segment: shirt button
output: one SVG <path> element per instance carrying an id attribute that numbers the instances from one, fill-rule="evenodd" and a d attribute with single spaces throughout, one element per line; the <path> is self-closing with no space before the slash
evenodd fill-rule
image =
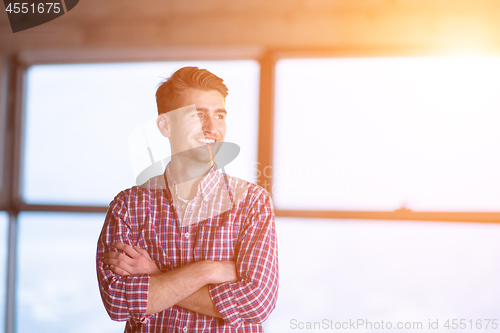
<path id="1" fill-rule="evenodd" d="M 184 327 L 183 330 L 183 332 L 187 332 L 188 328 L 186 327 Z"/>
<path id="2" fill-rule="evenodd" d="M 182 208 L 185 209 L 186 207 L 185 203 L 184 205 L 183 203 Z"/>
<path id="3" fill-rule="evenodd" d="M 189 238 L 189 234 L 190 236 L 189 232 L 186 232 L 184 236 L 187 238 Z M 188 329 L 186 328 L 185 328 L 186 330 Z"/>

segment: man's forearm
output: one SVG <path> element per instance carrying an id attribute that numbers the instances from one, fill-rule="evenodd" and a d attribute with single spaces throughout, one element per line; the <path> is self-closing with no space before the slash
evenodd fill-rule
<path id="1" fill-rule="evenodd" d="M 148 296 L 148 303 L 146 313 L 148 315 L 162 311 L 177 304 L 190 310 L 198 312 L 194 308 L 200 308 L 205 311 L 209 315 L 214 314 L 214 308 L 213 304 L 208 294 L 208 289 L 202 289 L 205 285 L 221 283 L 228 281 L 236 281 L 236 276 L 234 266 L 234 262 L 199 261 L 175 269 L 167 272 L 151 276 L 150 280 Z"/>
<path id="2" fill-rule="evenodd" d="M 223 318 L 219 312 L 216 308 L 211 298 L 209 293 L 209 289 L 208 284 L 178 303 L 176 305 L 191 311 L 205 315 L 217 318 Z"/>

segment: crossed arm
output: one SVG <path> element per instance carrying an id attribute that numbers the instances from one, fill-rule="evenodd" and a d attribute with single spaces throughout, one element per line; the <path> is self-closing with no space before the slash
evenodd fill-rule
<path id="1" fill-rule="evenodd" d="M 150 280 L 146 313 L 148 315 L 160 312 L 175 305 L 182 307 L 191 311 L 218 318 L 222 317 L 216 308 L 209 294 L 208 285 L 226 282 L 236 282 L 237 278 L 234 261 L 202 261 L 194 262 L 167 272 L 162 272 L 150 257 L 147 251 L 136 246 L 133 247 L 120 242 L 115 242 L 110 245 L 124 253 L 106 251 L 103 255 L 103 263 L 109 266 L 110 270 L 121 276 L 149 274 Z"/>
<path id="2" fill-rule="evenodd" d="M 238 253 L 234 261 L 198 261 L 164 272 L 159 270 L 146 252 L 130 245 L 138 243 L 133 231 L 141 220 L 135 215 L 140 209 L 133 204 L 142 200 L 127 201 L 127 193 L 117 196 L 110 206 L 97 246 L 97 271 L 102 300 L 109 315 L 115 321 L 130 321 L 144 324 L 149 321 L 148 315 L 160 312 L 176 305 L 200 314 L 223 318 L 226 325 L 237 327 L 246 323 L 262 323 L 275 307 L 278 291 L 278 272 L 277 247 L 274 220 L 274 213 L 271 200 L 266 192 L 256 193 L 248 205 L 251 209 L 247 214 L 241 228 L 238 244 Z M 115 247 L 124 253 L 111 252 Z M 125 248 L 123 243 L 129 244 Z"/>

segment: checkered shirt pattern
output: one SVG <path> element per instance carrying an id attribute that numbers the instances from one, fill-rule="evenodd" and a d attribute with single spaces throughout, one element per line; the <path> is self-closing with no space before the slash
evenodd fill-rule
<path id="1" fill-rule="evenodd" d="M 196 223 L 207 220 L 215 216 L 227 212 L 234 204 L 235 199 L 241 198 L 242 192 L 245 188 L 240 186 L 232 191 L 226 185 L 227 179 L 223 178 L 224 182 L 215 183 L 217 186 L 205 186 L 205 184 L 198 185 L 198 191 L 201 195 L 188 202 L 182 200 L 178 194 L 177 185 L 170 172 L 169 164 L 165 170 L 165 175 L 172 198 L 172 208 L 175 210 L 181 226 Z M 236 193 L 232 193 L 236 190 Z"/>
<path id="2" fill-rule="evenodd" d="M 188 205 L 185 218 L 191 222 L 182 224 L 179 220 L 171 190 L 177 188 L 167 185 L 172 179 L 163 175 L 152 178 L 146 184 L 122 191 L 111 202 L 97 246 L 97 272 L 101 295 L 106 309 L 113 320 L 127 322 L 124 332 L 263 332 L 261 324 L 274 309 L 278 293 L 278 259 L 273 206 L 269 193 L 257 185 L 223 174 L 214 166 L 199 184 L 197 195 Z M 213 302 L 223 318 L 219 319 L 189 311 L 177 305 L 153 315 L 146 315 L 149 274 L 122 277 L 114 273 L 102 263 L 102 253 L 116 250 L 109 245 L 116 241 L 138 246 L 148 251 L 151 257 L 162 271 L 168 271 L 195 261 L 208 260 L 235 260 L 239 280 L 235 283 L 228 282 L 209 286 L 209 292 Z"/>

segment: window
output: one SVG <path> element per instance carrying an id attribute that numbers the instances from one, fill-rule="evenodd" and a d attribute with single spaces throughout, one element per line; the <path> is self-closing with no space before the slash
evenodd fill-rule
<path id="1" fill-rule="evenodd" d="M 14 179 L 14 188 L 19 185 L 22 202 L 6 207 L 14 212 L 17 237 L 13 236 L 11 241 L 16 243 L 17 257 L 15 304 L 9 303 L 8 317 L 7 332 L 28 332 L 123 332 L 124 323 L 111 322 L 100 299 L 95 269 L 95 254 L 97 242 L 108 204 L 119 191 L 138 184 L 138 176 L 153 163 L 168 158 L 170 154 L 168 141 L 160 135 L 155 123 L 157 112 L 155 93 L 158 84 L 180 67 L 193 66 L 205 68 L 222 77 L 230 91 L 225 103 L 228 111 L 226 141 L 238 145 L 241 151 L 229 164 L 220 166 L 229 174 L 254 182 L 256 177 L 258 106 L 260 65 L 254 60 L 223 60 L 217 61 L 84 64 L 35 65 L 28 67 L 25 77 L 26 94 L 22 128 L 11 142 L 20 142 L 21 170 L 20 179 Z M 6 246 L 0 248 L 0 282 L 5 279 Z M 7 219 L 5 213 L 0 213 L 0 236 L 7 240 Z M 5 283 L 0 284 L 0 297 L 5 300 Z M 0 310 L 4 310 L 2 301 Z"/>
<path id="2" fill-rule="evenodd" d="M 25 153 L 23 175 L 23 197 L 28 203 L 94 205 L 107 205 L 120 190 L 136 185 L 137 176 L 152 163 L 147 148 L 151 148 L 154 162 L 170 157 L 168 140 L 161 136 L 156 126 L 157 110 L 155 96 L 156 88 L 162 79 L 171 75 L 176 69 L 188 65 L 196 65 L 210 70 L 223 78 L 230 89 L 226 105 L 228 112 L 226 141 L 238 144 L 242 153 L 225 168 L 228 173 L 251 181 L 255 181 L 255 172 L 252 168 L 256 163 L 258 89 L 259 67 L 255 61 L 221 61 L 217 62 L 191 62 L 99 64 L 43 65 L 32 66 L 28 72 Z"/>
<path id="3" fill-rule="evenodd" d="M 275 81 L 272 172 L 272 192 L 277 214 L 276 220 L 280 258 L 280 295 L 276 309 L 265 324 L 268 331 L 279 332 L 339 329 L 335 324 L 353 321 L 391 322 L 393 330 L 398 322 L 421 322 L 424 330 L 428 329 L 429 321 L 439 320 L 441 330 L 447 319 L 460 318 L 474 320 L 494 315 L 493 310 L 499 307 L 500 290 L 496 285 L 500 272 L 497 268 L 500 225 L 496 223 L 457 223 L 453 218 L 474 220 L 475 212 L 485 212 L 496 216 L 493 221 L 499 222 L 500 202 L 500 155 L 496 153 L 500 144 L 500 135 L 496 128 L 499 122 L 500 57 L 405 57 L 379 58 L 346 58 L 282 59 L 275 63 Z M 395 217 L 398 211 L 424 213 L 415 218 L 429 222 L 414 222 Z M 436 213 L 449 223 L 436 221 L 427 212 Z M 381 327 L 359 326 L 360 331 L 373 331 Z"/>
<path id="4" fill-rule="evenodd" d="M 449 222 L 473 212 L 488 212 L 497 216 L 500 210 L 499 135 L 496 129 L 499 119 L 500 57 L 456 58 L 435 57 L 283 59 L 270 66 L 276 54 L 270 52 L 261 63 L 247 60 L 229 61 L 32 65 L 26 72 L 26 95 L 23 133 L 19 133 L 21 165 L 20 187 L 23 204 L 7 208 L 17 215 L 17 272 L 16 305 L 6 304 L 17 311 L 15 318 L 17 332 L 122 332 L 124 323 L 113 323 L 107 316 L 99 296 L 95 274 L 95 247 L 107 205 L 119 191 L 138 183 L 138 176 L 153 163 L 169 157 L 168 142 L 156 132 L 155 88 L 161 79 L 186 64 L 206 68 L 223 77 L 230 90 L 227 100 L 228 130 L 226 141 L 235 143 L 242 149 L 236 159 L 223 168 L 230 174 L 253 182 L 265 172 L 272 177 L 280 259 L 280 294 L 277 307 L 264 326 L 270 332 L 303 331 L 290 325 L 301 322 L 364 320 L 402 322 L 437 320 L 494 318 L 493 309 L 499 309 L 498 271 L 500 224 L 440 222 L 425 216 L 422 222 L 380 219 L 376 212 L 411 211 L 445 213 Z M 363 213 L 365 218 L 333 219 L 303 218 L 306 214 L 340 212 Z M 0 238 L 7 239 L 7 214 L 0 212 Z M 272 135 L 257 121 L 271 117 Z M 256 159 L 263 151 L 270 154 L 271 165 Z M 6 261 L 6 246 L 0 248 L 0 264 Z M 0 284 L 0 297 L 4 298 L 6 282 Z M 6 274 L 0 267 L 0 283 Z"/>
<path id="5" fill-rule="evenodd" d="M 500 144 L 500 133 L 497 129 L 500 119 L 500 58 L 407 57 L 397 58 L 283 59 L 276 64 L 276 88 L 273 187 L 274 200 L 278 209 L 368 211 L 391 211 L 402 208 L 418 211 L 500 212 L 500 155 L 496 153 Z"/>
<path id="6" fill-rule="evenodd" d="M 439 332 L 444 331 L 443 326 L 447 319 L 462 318 L 473 321 L 474 326 L 477 319 L 496 318 L 496 310 L 500 305 L 500 289 L 498 285 L 500 252 L 500 224 L 492 224 L 437 222 L 429 223 L 424 222 L 323 219 L 277 218 L 277 227 L 280 261 L 280 293 L 276 308 L 266 323 L 265 329 L 270 332 L 300 332 L 323 331 L 307 329 L 303 323 L 301 328 L 297 323 L 332 321 L 338 323 L 361 320 L 373 322 L 391 322 L 394 328 L 398 322 L 422 322 L 424 331 L 428 330 L 428 322 L 439 320 Z M 357 330 L 365 332 L 378 330 L 360 326 Z M 495 332 L 490 325 L 486 331 Z M 486 329 L 484 320 L 482 330 Z"/>
<path id="7" fill-rule="evenodd" d="M 100 297 L 95 270 L 95 249 L 104 219 L 104 214 L 60 213 L 22 213 L 19 218 L 18 286 L 17 295 L 17 328 L 20 333 L 38 332 L 123 332 L 124 324 L 111 321 L 108 317 Z"/>

